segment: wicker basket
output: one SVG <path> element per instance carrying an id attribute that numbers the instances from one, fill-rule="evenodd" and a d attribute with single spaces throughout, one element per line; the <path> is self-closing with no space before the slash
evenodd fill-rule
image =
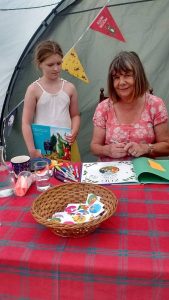
<path id="1" fill-rule="evenodd" d="M 50 189 L 46 191 L 39 196 L 35 199 L 32 205 L 31 211 L 34 218 L 37 222 L 46 226 L 49 227 L 54 234 L 64 237 L 82 237 L 94 231 L 100 224 L 111 216 L 116 211 L 117 203 L 118 202 L 115 196 L 111 191 L 104 187 L 98 185 L 87 183 L 67 183 Z M 89 222 L 84 223 L 80 224 L 75 224 L 71 225 L 58 223 L 53 220 L 46 220 L 51 217 L 54 212 L 63 211 L 67 205 L 67 204 L 72 203 L 86 202 L 87 196 L 89 193 L 93 193 L 101 197 L 101 202 L 104 203 L 104 207 L 105 211 L 103 215 L 96 219 Z"/>

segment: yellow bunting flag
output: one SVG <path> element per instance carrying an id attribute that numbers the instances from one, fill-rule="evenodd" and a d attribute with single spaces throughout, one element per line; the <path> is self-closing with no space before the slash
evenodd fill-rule
<path id="1" fill-rule="evenodd" d="M 151 167 L 160 171 L 166 171 L 160 163 L 158 163 L 153 160 L 150 160 L 149 158 L 148 162 L 150 166 Z"/>
<path id="2" fill-rule="evenodd" d="M 77 54 L 74 48 L 71 48 L 68 53 L 64 56 L 63 60 L 62 67 L 63 70 L 68 72 L 72 75 L 82 80 L 87 83 L 89 83 L 88 77 L 87 77 L 83 68 L 83 67 L 80 62 Z"/>

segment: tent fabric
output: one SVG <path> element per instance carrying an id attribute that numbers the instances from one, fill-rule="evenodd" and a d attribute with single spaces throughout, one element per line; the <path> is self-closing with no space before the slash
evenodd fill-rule
<path id="1" fill-rule="evenodd" d="M 41 74 L 34 68 L 32 61 L 32 55 L 34 48 L 39 40 L 48 39 L 53 39 L 58 41 L 61 45 L 65 53 L 74 45 L 80 61 L 84 68 L 89 80 L 89 85 L 80 80 L 63 71 L 62 77 L 74 83 L 78 91 L 81 116 L 81 126 L 78 138 L 82 160 L 87 161 L 97 160 L 91 155 L 89 146 L 92 134 L 92 117 L 99 98 L 99 91 L 101 87 L 107 88 L 106 84 L 108 68 L 110 63 L 113 58 L 119 51 L 124 50 L 134 51 L 138 53 L 144 65 L 149 80 L 155 94 L 163 98 L 169 111 L 169 106 L 168 102 L 169 98 L 168 82 L 169 74 L 169 51 L 168 53 L 169 37 L 168 33 L 169 25 L 169 0 L 129 1 L 115 1 L 78 0 L 74 1 L 62 1 L 60 5 L 60 11 L 52 19 L 40 35 L 40 32 L 34 38 L 32 44 L 21 63 L 9 98 L 9 111 L 6 107 L 6 114 L 12 109 L 23 99 L 27 86 Z M 124 37 L 126 42 L 122 42 L 90 29 L 86 30 L 102 8 L 107 4 L 111 13 Z M 22 106 L 20 104 L 15 121 L 10 134 L 6 139 L 8 157 L 25 153 L 26 151 L 21 132 L 21 122 Z M 18 147 L 13 147 L 15 143 Z"/>
<path id="2" fill-rule="evenodd" d="M 1 112 L 6 93 L 12 74 L 19 59 L 24 49 L 31 38 L 39 26 L 43 21 L 56 6 L 59 1 L 53 0 L 35 0 L 37 1 L 18 0 L 8 1 L 0 0 L 0 25 L 1 31 L 0 38 L 1 36 L 0 57 L 0 112 Z"/>

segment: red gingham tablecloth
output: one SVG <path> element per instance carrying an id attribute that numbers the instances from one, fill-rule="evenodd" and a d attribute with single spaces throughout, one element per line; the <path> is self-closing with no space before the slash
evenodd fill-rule
<path id="1" fill-rule="evenodd" d="M 118 208 L 114 216 L 105 222 L 93 233 L 83 238 L 74 239 L 58 237 L 45 227 L 37 223 L 33 218 L 30 212 L 31 203 L 38 193 L 34 184 L 28 192 L 25 197 L 12 197 L 0 199 L 0 299 L 5 300 L 100 300 L 169 300 L 169 185 L 113 185 L 109 187 L 119 199 Z"/>

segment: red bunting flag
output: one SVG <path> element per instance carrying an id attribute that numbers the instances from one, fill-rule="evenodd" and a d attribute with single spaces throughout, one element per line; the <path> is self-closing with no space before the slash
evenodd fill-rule
<path id="1" fill-rule="evenodd" d="M 116 23 L 107 7 L 104 7 L 96 18 L 90 26 L 91 29 L 97 31 L 98 31 L 113 38 L 117 39 L 123 42 L 125 42 L 125 40 Z"/>

